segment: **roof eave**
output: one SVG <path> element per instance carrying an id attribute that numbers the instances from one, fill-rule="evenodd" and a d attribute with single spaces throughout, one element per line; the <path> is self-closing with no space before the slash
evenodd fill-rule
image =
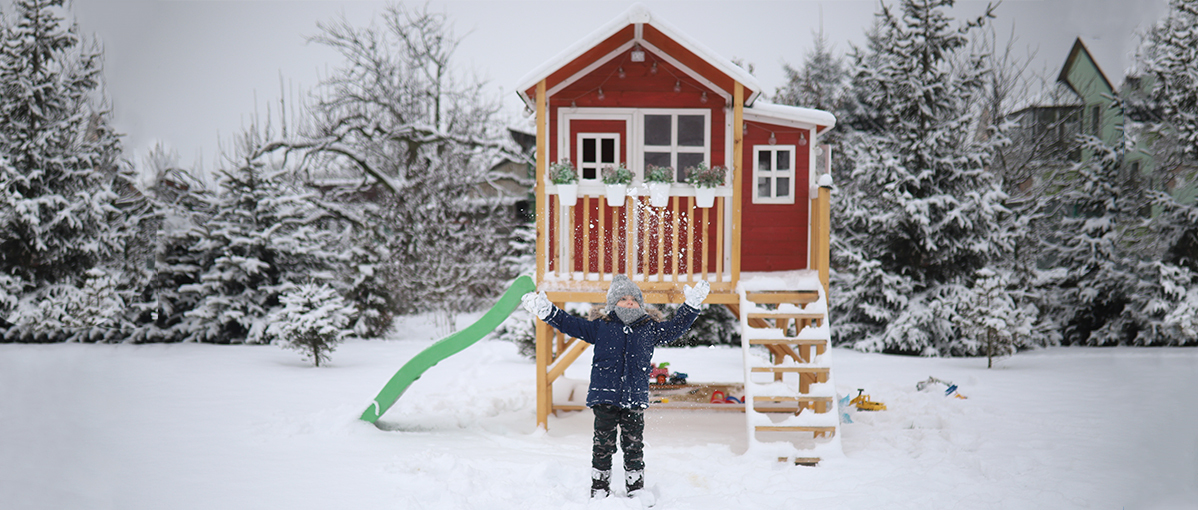
<path id="1" fill-rule="evenodd" d="M 524 75 L 518 82 L 517 94 L 529 109 L 535 110 L 535 103 L 527 91 L 559 69 L 579 58 L 592 48 L 632 24 L 649 24 L 687 49 L 720 71 L 754 92 L 745 101 L 745 106 L 751 106 L 761 95 L 761 86 L 756 78 L 730 60 L 716 53 L 705 45 L 687 35 L 665 20 L 655 17 L 642 3 L 636 3 L 623 13 L 586 36 Z"/>

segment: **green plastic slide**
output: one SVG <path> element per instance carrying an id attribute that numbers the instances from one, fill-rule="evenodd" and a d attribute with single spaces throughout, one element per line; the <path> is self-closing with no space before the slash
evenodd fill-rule
<path id="1" fill-rule="evenodd" d="M 426 371 L 441 361 L 474 344 L 498 327 L 519 305 L 523 295 L 536 289 L 535 283 L 529 276 L 523 275 L 517 278 L 491 309 L 473 324 L 440 340 L 411 359 L 391 378 L 375 398 L 373 402 L 362 414 L 359 419 L 374 423 L 399 399 L 409 386 Z"/>

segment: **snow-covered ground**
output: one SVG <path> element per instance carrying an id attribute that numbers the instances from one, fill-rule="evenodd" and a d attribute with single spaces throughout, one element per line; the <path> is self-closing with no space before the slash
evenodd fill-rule
<path id="1" fill-rule="evenodd" d="M 534 366 L 507 343 L 485 340 L 431 369 L 382 419 L 386 432 L 356 418 L 401 364 L 435 340 L 434 329 L 419 319 L 405 322 L 393 341 L 350 341 L 333 353 L 330 366 L 317 369 L 304 364 L 296 353 L 271 346 L 159 345 L 0 345 L 0 507 L 7 509 L 329 509 L 334 508 L 461 509 L 641 508 L 640 502 L 622 497 L 588 500 L 591 414 L 575 412 L 551 418 L 549 432 L 535 430 Z M 1142 509 L 1198 508 L 1198 349 L 1055 348 L 1008 357 L 987 371 L 984 359 L 923 359 L 836 351 L 834 377 L 842 395 L 863 388 L 890 410 L 855 414 L 841 432 L 845 457 L 826 460 L 815 468 L 790 466 L 746 455 L 742 413 L 650 411 L 647 420 L 647 483 L 659 494 L 658 509 L 792 508 L 885 509 Z M 669 348 L 656 355 L 696 381 L 740 381 L 742 354 L 733 348 Z M 918 392 L 914 385 L 930 375 L 955 382 L 968 400 L 944 398 L 940 389 Z M 584 355 L 566 376 L 585 379 L 590 359 Z"/>

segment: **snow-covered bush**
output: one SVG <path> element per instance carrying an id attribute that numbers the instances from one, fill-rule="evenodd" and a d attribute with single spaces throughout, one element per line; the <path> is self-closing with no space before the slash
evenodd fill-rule
<path id="1" fill-rule="evenodd" d="M 966 289 L 957 304 L 956 322 L 962 338 L 957 344 L 969 355 L 985 355 L 988 359 L 988 368 L 992 367 L 994 358 L 1013 354 L 1030 335 L 1036 310 L 1019 307 L 1011 296 L 1010 285 L 1007 276 L 988 269 L 977 271 L 977 277 L 972 288 Z"/>
<path id="2" fill-rule="evenodd" d="M 113 333 L 119 315 L 125 307 L 117 291 L 121 275 L 113 275 L 97 268 L 88 271 L 82 288 L 66 284 L 51 285 L 31 294 L 20 302 L 8 320 L 23 338 L 37 342 L 45 342 L 71 340 L 94 341 L 103 339 Z"/>
<path id="3" fill-rule="evenodd" d="M 303 284 L 283 293 L 280 300 L 283 306 L 270 314 L 266 335 L 281 347 L 300 351 L 306 360 L 310 360 L 317 366 L 330 360 L 329 354 L 346 338 L 353 334 L 348 327 L 353 323 L 357 310 L 328 285 Z"/>

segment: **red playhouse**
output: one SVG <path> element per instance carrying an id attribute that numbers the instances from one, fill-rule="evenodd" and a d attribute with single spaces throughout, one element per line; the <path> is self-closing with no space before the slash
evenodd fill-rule
<path id="1" fill-rule="evenodd" d="M 637 5 L 526 75 L 516 90 L 536 118 L 537 285 L 554 303 L 577 302 L 602 303 L 613 274 L 626 274 L 638 283 L 649 303 L 682 303 L 682 286 L 706 279 L 713 289 L 705 303 L 726 306 L 740 318 L 745 352 L 745 409 L 751 449 L 783 444 L 778 458 L 812 463 L 829 448 L 839 451 L 838 416 L 831 378 L 827 309 L 829 231 L 830 151 L 819 138 L 836 124 L 834 116 L 825 111 L 767 103 L 755 77 Z M 538 321 L 537 338 L 537 423 L 545 428 L 553 411 L 579 407 L 553 404 L 552 384 L 589 344 L 567 337 Z M 633 174 L 625 186 L 606 186 L 602 170 L 623 165 Z M 578 186 L 555 184 L 547 177 L 552 165 L 575 170 Z M 728 170 L 713 186 L 691 185 L 688 178 L 718 166 Z M 650 187 L 646 179 L 655 167 L 668 169 L 653 176 L 668 182 Z"/>

